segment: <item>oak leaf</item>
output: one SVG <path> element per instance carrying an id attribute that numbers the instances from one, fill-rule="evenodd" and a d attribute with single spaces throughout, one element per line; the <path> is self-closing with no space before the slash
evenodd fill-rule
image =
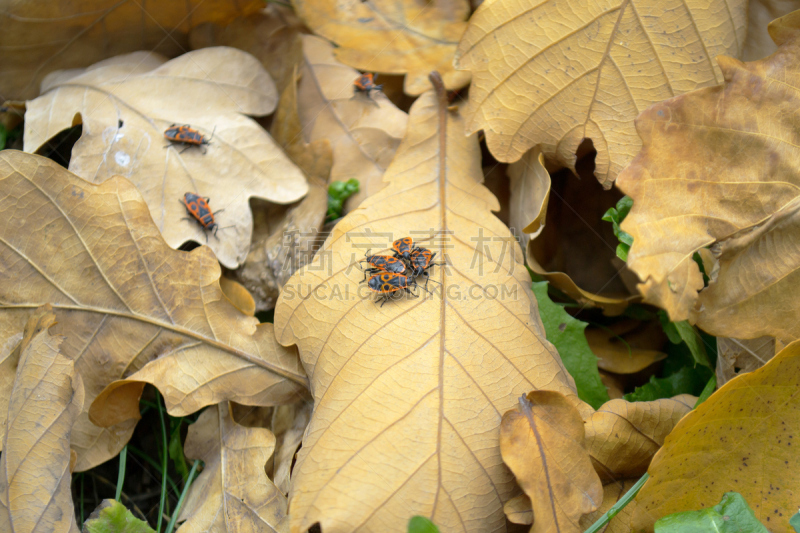
<path id="1" fill-rule="evenodd" d="M 167 242 L 175 249 L 188 240 L 209 244 L 222 264 L 235 269 L 245 257 L 249 246 L 253 223 L 247 199 L 254 196 L 283 204 L 296 201 L 308 191 L 302 174 L 258 124 L 243 114 L 266 115 L 274 109 L 277 99 L 274 83 L 255 57 L 233 48 L 216 47 L 190 52 L 168 62 L 151 54 L 140 52 L 107 60 L 85 70 L 52 73 L 45 83 L 42 96 L 28 102 L 25 125 L 25 151 L 34 152 L 56 134 L 78 122 L 82 124 L 82 134 L 72 151 L 69 167 L 72 172 L 94 183 L 100 183 L 116 175 L 124 176 L 134 183 L 149 206 L 153 219 Z M 187 191 L 208 198 L 219 227 L 215 235 L 210 235 L 187 211 L 181 200 Z M 181 148 L 165 141 L 164 132 L 174 123 L 191 125 L 212 142 L 208 147 Z"/>
<path id="2" fill-rule="evenodd" d="M 800 373 L 800 342 L 793 342 L 762 367 L 731 380 L 681 420 L 667 437 L 647 470 L 650 477 L 636 498 L 640 508 L 634 513 L 631 524 L 634 531 L 653 531 L 653 523 L 661 517 L 677 512 L 713 507 L 727 491 L 738 491 L 752 507 L 757 518 L 771 531 L 789 531 L 788 518 L 797 504 L 796 488 L 800 485 L 800 472 L 794 467 L 800 460 L 800 449 L 793 437 L 797 434 L 800 418 L 800 390 L 797 386 L 797 377 Z"/>
<path id="3" fill-rule="evenodd" d="M 630 478 L 637 478 L 644 474 L 654 454 L 659 450 L 665 439 L 681 418 L 693 408 L 696 398 L 689 395 L 681 395 L 673 398 L 646 402 L 628 402 L 622 399 L 612 400 L 603 405 L 585 421 L 586 439 L 586 446 L 594 466 L 604 483 Z"/>
<path id="4" fill-rule="evenodd" d="M 407 94 L 417 96 L 429 89 L 428 73 L 435 69 L 440 72 L 448 89 L 459 89 L 469 82 L 469 73 L 454 70 L 452 63 L 458 41 L 465 29 L 470 7 L 466 0 L 436 0 L 429 2 L 419 2 L 415 0 L 344 0 L 337 2 L 322 0 L 292 0 L 295 10 L 313 32 L 337 44 L 336 59 L 347 65 L 363 71 L 375 71 L 391 74 L 406 74 L 404 89 Z"/>
<path id="5" fill-rule="evenodd" d="M 578 523 L 581 516 L 597 509 L 603 500 L 602 484 L 592 465 L 584 443 L 584 423 L 578 410 L 561 394 L 551 391 L 534 391 L 519 398 L 519 408 L 504 413 L 500 433 L 500 444 L 503 460 L 513 472 L 519 484 L 531 500 L 534 520 L 530 533 L 559 532 L 579 532 L 583 530 Z"/>
<path id="6" fill-rule="evenodd" d="M 72 433 L 72 446 L 79 454 L 77 470 L 85 470 L 116 455 L 131 436 L 138 414 L 138 394 L 144 384 L 137 382 L 122 411 L 97 411 L 119 425 L 102 429 L 88 420 L 88 406 L 109 383 L 120 378 L 148 378 L 160 388 L 171 411 L 189 412 L 226 399 L 256 404 L 289 402 L 304 389 L 306 380 L 295 353 L 276 345 L 271 325 L 257 325 L 257 319 L 242 314 L 224 297 L 218 283 L 221 268 L 208 247 L 201 247 L 190 253 L 170 250 L 150 218 L 150 211 L 135 188 L 123 178 L 113 178 L 98 186 L 86 182 L 49 160 L 17 151 L 0 151 L 0 212 L 8 215 L 0 218 L 0 293 L 0 346 L 19 331 L 35 308 L 51 302 L 58 322 L 52 332 L 67 334 L 60 351 L 74 362 L 86 388 L 86 403 Z"/>
<path id="7" fill-rule="evenodd" d="M 275 449 L 275 438 L 268 428 L 247 428 L 236 423 L 232 416 L 229 402 L 223 402 L 205 410 L 189 428 L 184 448 L 187 458 L 203 460 L 205 464 L 203 471 L 190 487 L 185 505 L 182 510 L 180 520 L 186 520 L 178 531 L 184 533 L 212 531 L 222 533 L 240 531 L 288 532 L 288 523 L 286 519 L 286 498 L 265 474 L 264 467 Z"/>
<path id="8" fill-rule="evenodd" d="M 370 97 L 353 98 L 353 83 L 360 72 L 341 63 L 334 58 L 334 47 L 320 37 L 304 35 L 302 39 L 303 45 L 303 60 L 301 64 L 297 98 L 299 115 L 303 133 L 308 143 L 327 138 L 333 151 L 333 166 L 330 172 L 330 181 L 346 181 L 354 177 L 360 184 L 360 191 L 347 201 L 348 210 L 356 207 L 361 201 L 384 187 L 383 176 L 405 134 L 408 116 L 380 93 L 373 93 Z"/>
<path id="9" fill-rule="evenodd" d="M 798 244 L 800 202 L 797 142 L 798 115 L 793 111 L 800 106 L 800 69 L 796 68 L 800 54 L 800 13 L 796 12 L 770 24 L 770 33 L 779 45 L 778 52 L 763 60 L 747 63 L 724 57 L 718 59 L 725 77 L 725 85 L 692 92 L 651 107 L 637 119 L 637 127 L 645 146 L 617 182 L 620 188 L 634 199 L 633 207 L 621 227 L 634 238 L 627 265 L 644 281 L 638 286 L 647 301 L 665 309 L 674 323 L 688 318 L 712 335 L 745 338 L 768 336 L 789 340 L 800 338 L 800 323 L 789 310 L 796 308 L 800 255 Z M 709 246 L 718 263 L 706 288 L 693 254 L 698 250 Z"/>
<path id="10" fill-rule="evenodd" d="M 193 26 L 209 21 L 225 24 L 237 17 L 258 11 L 264 4 L 259 0 L 234 1 L 228 0 L 208 0 L 158 4 L 157 10 L 150 4 L 109 0 L 43 0 L 24 2 L 5 0 L 0 5 L 0 24 L 3 28 L 0 38 L 0 48 L 3 52 L 3 61 L 0 69 L 0 99 L 28 99 L 37 97 L 41 80 L 52 70 L 82 68 L 109 57 L 140 50 L 150 50 L 170 57 L 184 52 L 188 44 L 187 33 Z"/>
<path id="11" fill-rule="evenodd" d="M 657 0 L 607 0 L 574 4 L 565 0 L 487 0 L 474 13 L 456 54 L 456 67 L 472 71 L 472 81 L 466 115 L 468 132 L 484 129 L 489 149 L 498 160 L 514 163 L 531 147 L 539 144 L 546 157 L 574 170 L 576 151 L 584 139 L 590 139 L 597 150 L 595 176 L 605 188 L 610 188 L 615 178 L 641 147 L 632 120 L 645 108 L 672 96 L 722 82 L 722 74 L 712 59 L 719 54 L 738 55 L 745 39 L 747 0 L 723 0 L 674 2 L 669 8 Z"/>
<path id="12" fill-rule="evenodd" d="M 25 532 L 78 532 L 71 495 L 71 466 L 70 431 L 83 406 L 84 392 L 80 376 L 76 372 L 72 361 L 59 352 L 64 336 L 51 334 L 50 328 L 56 319 L 49 307 L 43 307 L 33 312 L 27 325 L 25 342 L 20 345 L 19 367 L 13 387 L 9 393 L 8 416 L 0 459 L 0 530 L 10 533 Z"/>
<path id="13" fill-rule="evenodd" d="M 573 382 L 552 346 L 546 340 L 521 253 L 507 227 L 490 213 L 500 206 L 481 183 L 480 150 L 476 136 L 464 137 L 461 114 L 448 110 L 443 87 L 439 97 L 430 92 L 420 97 L 411 108 L 409 127 L 385 178 L 387 186 L 337 223 L 315 260 L 287 282 L 275 311 L 275 333 L 282 345 L 296 344 L 312 382 L 315 407 L 291 478 L 290 500 L 292 531 L 300 533 L 318 521 L 325 533 L 339 533 L 362 529 L 391 532 L 403 531 L 409 517 L 423 514 L 446 532 L 505 531 L 502 504 L 516 493 L 513 477 L 502 464 L 497 439 L 502 413 L 513 407 L 517 395 L 535 389 L 554 389 L 566 395 L 586 412 L 592 409 L 577 399 Z M 393 239 L 408 236 L 437 253 L 435 261 L 448 264 L 432 268 L 431 280 L 443 285 L 433 296 L 395 299 L 381 306 L 361 282 L 364 276 L 355 264 L 370 247 L 374 253 L 387 253 Z"/>

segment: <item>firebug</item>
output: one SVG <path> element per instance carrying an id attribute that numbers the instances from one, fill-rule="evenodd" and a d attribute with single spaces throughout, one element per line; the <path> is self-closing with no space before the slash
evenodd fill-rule
<path id="1" fill-rule="evenodd" d="M 198 146 L 203 147 L 209 145 L 214 135 L 215 127 L 210 138 L 206 139 L 202 133 L 196 129 L 186 125 L 179 126 L 173 123 L 164 133 L 164 137 L 172 143 L 179 143 L 187 145 L 180 153 L 182 153 L 193 146 Z M 203 148 L 203 154 L 205 154 L 205 148 Z"/>

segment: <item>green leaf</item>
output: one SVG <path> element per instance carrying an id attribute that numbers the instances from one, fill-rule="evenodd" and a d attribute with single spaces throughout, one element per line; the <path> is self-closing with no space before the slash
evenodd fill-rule
<path id="1" fill-rule="evenodd" d="M 627 216 L 633 204 L 633 199 L 629 196 L 626 195 L 619 200 L 616 205 L 616 210 L 618 214 L 617 222 L 621 224 L 622 222 Z"/>
<path id="2" fill-rule="evenodd" d="M 652 401 L 664 398 L 669 398 L 681 394 L 688 394 L 697 395 L 701 393 L 713 373 L 708 367 L 684 367 L 667 377 L 657 378 L 651 375 L 649 383 L 636 388 L 634 392 L 625 395 L 624 399 L 631 402 L 638 401 Z"/>
<path id="3" fill-rule="evenodd" d="M 711 367 L 703 341 L 695 327 L 689 324 L 688 321 L 673 322 L 682 341 L 685 342 L 689 349 L 695 362 L 707 367 Z"/>
<path id="4" fill-rule="evenodd" d="M 613 230 L 620 243 L 617 247 L 616 252 L 617 256 L 626 262 L 630 247 L 633 243 L 633 237 L 621 229 L 620 225 L 629 212 L 633 204 L 633 200 L 626 195 L 617 202 L 616 207 L 608 209 L 602 217 L 602 220 L 607 221 L 612 223 Z"/>
<path id="5" fill-rule="evenodd" d="M 408 533 L 439 533 L 439 530 L 437 526 L 433 524 L 430 520 L 422 516 L 415 516 L 410 519 L 408 526 Z"/>
<path id="6" fill-rule="evenodd" d="M 355 179 L 350 179 L 346 182 L 338 181 L 331 182 L 328 188 L 328 208 L 326 218 L 327 221 L 335 220 L 341 216 L 344 202 L 351 196 L 359 191 L 359 182 Z"/>
<path id="7" fill-rule="evenodd" d="M 545 328 L 547 340 L 554 344 L 560 355 L 565 366 L 575 381 L 579 397 L 596 409 L 606 402 L 610 400 L 607 390 L 600 378 L 597 363 L 598 359 L 590 349 L 584 333 L 587 323 L 578 320 L 569 315 L 563 308 L 553 302 L 548 295 L 548 282 L 540 282 L 531 284 L 538 302 L 540 315 Z"/>
<path id="8" fill-rule="evenodd" d="M 82 529 L 82 533 L 154 533 L 154 530 L 150 528 L 146 522 L 138 519 L 122 504 L 112 499 L 105 499 L 101 503 L 92 513 L 83 525 Z"/>
<path id="9" fill-rule="evenodd" d="M 679 344 L 683 341 L 674 323 L 669 320 L 667 313 L 663 310 L 658 310 L 658 316 L 663 330 L 672 344 Z"/>
<path id="10" fill-rule="evenodd" d="M 616 249 L 616 255 L 622 260 L 626 262 L 630 248 L 630 245 L 622 243 L 619 243 Z"/>
<path id="11" fill-rule="evenodd" d="M 700 394 L 694 407 L 694 409 L 706 400 L 715 392 L 717 383 L 716 380 L 716 375 L 712 375 L 703 390 Z"/>
<path id="12" fill-rule="evenodd" d="M 796 533 L 800 533 L 800 511 L 793 516 L 792 516 L 789 522 L 789 523 L 794 529 Z"/>
<path id="13" fill-rule="evenodd" d="M 173 463 L 175 469 L 181 476 L 185 484 L 188 478 L 189 470 L 185 457 L 181 440 L 181 434 L 182 418 L 170 418 L 171 433 L 168 445 L 168 450 L 169 456 Z"/>
<path id="14" fill-rule="evenodd" d="M 742 496 L 734 491 L 724 494 L 720 504 L 710 509 L 677 513 L 659 519 L 655 524 L 655 533 L 707 533 L 711 532 L 726 533 L 770 533 L 755 517 L 754 513 Z"/>

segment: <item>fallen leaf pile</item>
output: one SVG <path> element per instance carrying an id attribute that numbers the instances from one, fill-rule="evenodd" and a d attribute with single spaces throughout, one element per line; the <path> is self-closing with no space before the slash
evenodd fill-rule
<path id="1" fill-rule="evenodd" d="M 782 533 L 799 526 L 800 327 L 798 191 L 800 187 L 800 13 L 795 0 L 341 0 L 140 2 L 124 0 L 0 1 L 0 443 L 0 532 L 38 532 L 511 533 L 742 531 Z"/>

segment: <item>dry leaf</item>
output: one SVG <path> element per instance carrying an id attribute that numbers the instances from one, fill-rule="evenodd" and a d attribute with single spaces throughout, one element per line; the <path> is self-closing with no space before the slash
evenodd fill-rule
<path id="1" fill-rule="evenodd" d="M 57 72 L 48 77 L 43 96 L 27 103 L 25 127 L 25 151 L 34 152 L 58 132 L 82 122 L 82 136 L 74 146 L 69 169 L 89 181 L 100 183 L 113 176 L 120 175 L 130 179 L 142 194 L 160 231 L 171 247 L 177 248 L 189 240 L 209 244 L 222 264 L 234 269 L 245 257 L 249 247 L 253 221 L 247 202 L 250 197 L 257 196 L 275 203 L 289 203 L 297 200 L 308 191 L 301 173 L 260 126 L 244 114 L 265 115 L 274 109 L 278 97 L 270 77 L 254 57 L 233 48 L 217 47 L 190 52 L 168 62 L 151 54 L 140 52 L 107 60 L 83 71 Z M 187 191 L 209 198 L 219 226 L 216 235 L 209 235 L 196 220 L 189 217 L 181 200 Z M 188 124 L 202 132 L 212 143 L 207 147 L 191 147 L 183 153 L 184 148 L 169 144 L 164 138 L 164 131 L 173 123 Z"/>
<path id="2" fill-rule="evenodd" d="M 248 52 L 259 60 L 275 82 L 280 94 L 292 80 L 292 72 L 302 59 L 302 46 L 299 36 L 304 26 L 291 9 L 275 3 L 268 3 L 265 9 L 258 13 L 236 19 L 225 26 L 210 22 L 199 25 L 193 29 L 189 37 L 192 48 L 196 49 L 217 46 L 228 46 Z"/>
<path id="3" fill-rule="evenodd" d="M 646 300 L 667 310 L 673 322 L 689 318 L 711 335 L 750 338 L 768 336 L 786 339 L 800 338 L 800 323 L 795 316 L 800 261 L 798 208 L 800 204 L 797 141 L 800 71 L 797 67 L 800 48 L 800 12 L 772 22 L 769 30 L 780 47 L 777 53 L 764 60 L 745 64 L 731 58 L 718 58 L 726 79 L 725 85 L 689 93 L 650 108 L 636 120 L 644 143 L 642 151 L 617 181 L 620 188 L 634 199 L 633 207 L 621 228 L 634 238 L 627 265 L 644 281 L 639 287 Z M 703 277 L 692 257 L 694 252 L 709 245 L 720 267 L 703 291 Z"/>
<path id="4" fill-rule="evenodd" d="M 0 459 L 0 531 L 11 533 L 24 532 L 78 532 L 71 495 L 70 444 L 71 429 L 83 406 L 84 394 L 80 376 L 75 371 L 73 363 L 58 351 L 65 337 L 53 334 L 48 330 L 55 318 L 48 308 L 40 308 L 32 314 L 26 328 L 26 338 L 20 346 L 19 368 L 8 402 L 8 416 Z"/>
<path id="5" fill-rule="evenodd" d="M 228 300 L 241 312 L 249 316 L 254 316 L 255 312 L 255 302 L 253 298 L 244 286 L 235 281 L 225 277 L 220 277 L 219 281 L 221 290 Z"/>
<path id="6" fill-rule="evenodd" d="M 527 249 L 528 242 L 539 235 L 544 227 L 550 190 L 550 176 L 544 166 L 544 157 L 539 148 L 534 148 L 525 154 L 521 160 L 509 166 L 508 173 L 511 182 L 510 225 L 516 235 L 521 237 L 521 242 L 523 249 Z"/>
<path id="7" fill-rule="evenodd" d="M 618 173 L 631 161 L 641 147 L 632 120 L 650 105 L 696 88 L 721 83 L 722 75 L 712 59 L 718 54 L 739 55 L 746 35 L 746 0 L 675 0 L 667 4 L 659 0 L 606 0 L 573 4 L 565 0 L 496 0 L 484 2 L 471 18 L 456 55 L 456 66 L 473 72 L 466 115 L 468 132 L 484 129 L 489 149 L 499 161 L 515 162 L 534 145 L 541 145 L 544 156 L 574 170 L 576 151 L 584 139 L 591 139 L 597 151 L 595 175 L 605 188 L 610 188 Z"/>
<path id="8" fill-rule="evenodd" d="M 236 17 L 255 12 L 264 5 L 260 0 L 248 0 L 241 2 L 226 0 L 191 0 L 179 3 L 165 2 L 156 4 L 110 0 L 44 0 L 20 2 L 5 0 L 0 8 L 0 24 L 3 28 L 0 38 L 0 47 L 3 51 L 3 61 L 0 67 L 0 99 L 30 99 L 38 95 L 40 82 L 50 72 L 57 69 L 82 68 L 106 58 L 138 50 L 149 50 L 170 56 L 185 52 L 188 43 L 187 34 L 193 26 L 209 21 L 226 24 Z"/>
<path id="9" fill-rule="evenodd" d="M 788 14 L 797 9 L 799 5 L 797 0 L 749 0 L 748 15 L 748 29 L 741 57 L 742 61 L 752 61 L 764 58 L 775 52 L 777 48 L 770 36 L 767 27 L 771 21 Z"/>
<path id="10" fill-rule="evenodd" d="M 534 391 L 519 399 L 519 408 L 504 413 L 500 434 L 500 444 L 503 460 L 513 472 L 518 482 L 532 502 L 534 521 L 531 533 L 557 532 L 580 532 L 584 529 L 578 525 L 581 516 L 598 508 L 603 498 L 602 484 L 593 468 L 584 443 L 584 423 L 578 410 L 561 394 L 551 391 Z"/>
<path id="11" fill-rule="evenodd" d="M 656 362 L 666 358 L 667 354 L 660 351 L 667 340 L 658 321 L 650 321 L 643 324 L 636 320 L 629 319 L 616 322 L 608 327 L 590 327 L 585 330 L 587 341 L 593 353 L 599 358 L 598 367 L 603 370 L 617 374 L 631 374 L 641 371 Z"/>
<path id="12" fill-rule="evenodd" d="M 716 381 L 719 388 L 740 373 L 750 372 L 762 366 L 776 354 L 776 346 L 775 339 L 770 337 L 762 337 L 755 339 L 738 339 L 726 337 L 717 337 Z"/>
<path id="13" fill-rule="evenodd" d="M 603 486 L 603 501 L 596 510 L 584 515 L 579 521 L 580 530 L 586 530 L 620 500 L 637 481 L 635 478 L 618 482 L 611 482 Z M 533 523 L 533 512 L 530 498 L 523 494 L 508 501 L 504 508 L 508 519 L 513 523 L 529 525 Z M 605 527 L 600 529 L 597 533 L 630 533 L 629 521 L 633 510 L 636 506 L 635 502 L 631 502 L 619 511 Z"/>
<path id="14" fill-rule="evenodd" d="M 283 494 L 288 494 L 292 468 L 294 463 L 295 456 L 300 446 L 306 428 L 309 422 L 313 405 L 309 402 L 303 401 L 296 404 L 280 406 L 274 410 L 272 422 L 272 430 L 277 439 L 274 462 L 274 472 L 273 479 L 275 484 Z"/>
<path id="15" fill-rule="evenodd" d="M 458 42 L 465 29 L 470 7 L 466 0 L 438 0 L 427 2 L 412 0 L 343 0 L 335 3 L 325 0 L 291 0 L 298 14 L 314 32 L 336 44 L 335 58 L 345 64 L 363 71 L 376 71 L 391 74 L 406 74 L 404 89 L 407 94 L 417 96 L 430 88 L 427 76 L 433 69 L 440 72 L 448 89 L 457 89 L 466 86 L 470 78 L 468 73 L 456 71 L 452 66 L 453 58 Z"/>
<path id="16" fill-rule="evenodd" d="M 637 478 L 644 474 L 653 456 L 664 442 L 666 437 L 682 417 L 693 408 L 696 398 L 689 395 L 681 395 L 670 399 L 663 399 L 647 402 L 628 402 L 622 399 L 612 400 L 606 403 L 585 421 L 586 445 L 594 466 L 604 483 L 630 478 Z"/>
<path id="17" fill-rule="evenodd" d="M 180 533 L 207 532 L 223 533 L 245 531 L 274 532 L 289 532 L 286 520 L 286 499 L 267 477 L 264 468 L 275 447 L 275 436 L 267 428 L 246 428 L 234 422 L 228 401 L 205 410 L 189 428 L 184 448 L 187 458 L 203 460 L 205 464 L 204 469 L 191 486 L 179 520 L 187 520 L 178 530 Z"/>
<path id="18" fill-rule="evenodd" d="M 363 200 L 384 187 L 383 174 L 391 161 L 406 131 L 408 116 L 380 93 L 373 93 L 370 100 L 363 97 L 353 98 L 353 84 L 359 72 L 335 60 L 333 45 L 316 36 L 303 36 L 303 60 L 300 71 L 301 79 L 298 88 L 298 109 L 304 136 L 308 143 L 325 138 L 330 142 L 334 161 L 330 176 L 330 181 L 346 181 L 355 177 L 360 183 L 360 191 L 347 202 L 347 209 L 353 209 Z"/>
<path id="19" fill-rule="evenodd" d="M 151 379 L 160 387 L 171 410 L 194 409 L 229 398 L 243 403 L 288 402 L 304 388 L 305 379 L 296 354 L 277 345 L 270 324 L 257 325 L 257 319 L 240 314 L 223 296 L 218 284 L 221 268 L 208 247 L 201 247 L 190 253 L 171 250 L 161 238 L 138 191 L 123 178 L 113 178 L 98 186 L 85 182 L 48 159 L 15 151 L 0 151 L 0 243 L 0 317 L 0 337 L 3 345 L 22 328 L 19 321 L 25 321 L 38 306 L 51 302 L 58 322 L 52 331 L 69 335 L 60 348 L 64 355 L 73 360 L 86 388 L 86 405 L 72 433 L 72 447 L 79 452 L 78 470 L 86 470 L 115 456 L 129 439 L 136 421 L 132 419 L 104 430 L 89 422 L 87 410 L 92 401 L 111 382 L 122 377 Z M 133 394 L 120 422 L 138 412 L 138 394 Z M 96 408 L 106 417 L 118 416 L 102 407 Z"/>
<path id="20" fill-rule="evenodd" d="M 387 174 L 387 186 L 338 223 L 318 256 L 285 286 L 275 312 L 275 332 L 282 345 L 297 344 L 304 366 L 311 376 L 315 407 L 291 480 L 290 502 L 293 532 L 302 532 L 318 521 L 325 533 L 341 533 L 362 529 L 388 532 L 405 531 L 407 519 L 416 514 L 430 517 L 444 532 L 505 531 L 503 505 L 516 491 L 513 478 L 502 463 L 497 443 L 501 414 L 514 406 L 517 395 L 532 389 L 556 389 L 579 404 L 572 380 L 545 336 L 519 248 L 507 227 L 489 213 L 499 205 L 481 184 L 480 150 L 476 136 L 464 137 L 459 113 L 447 111 L 443 89 L 440 103 L 432 92 L 424 94 L 412 106 L 408 131 Z M 364 276 L 354 265 L 370 247 L 374 253 L 385 253 L 392 240 L 407 235 L 435 252 L 449 267 L 433 267 L 431 279 L 445 285 L 432 296 L 400 299 L 380 306 L 360 282 Z"/>
<path id="21" fill-rule="evenodd" d="M 603 500 L 599 508 L 591 513 L 583 516 L 579 522 L 582 530 L 586 530 L 603 515 L 626 494 L 631 487 L 639 480 L 635 479 L 621 480 L 623 481 L 609 483 L 603 486 Z M 598 533 L 630 533 L 629 521 L 633 510 L 636 506 L 635 502 L 630 502 L 617 513 L 611 520 L 606 527 L 598 530 Z"/>
<path id="22" fill-rule="evenodd" d="M 636 498 L 640 508 L 634 513 L 630 526 L 636 531 L 653 531 L 654 520 L 672 513 L 712 507 L 718 503 L 725 492 L 734 491 L 740 493 L 752 508 L 757 518 L 771 531 L 790 531 L 788 521 L 798 504 L 797 489 L 800 484 L 800 471 L 795 467 L 800 461 L 800 445 L 793 439 L 800 426 L 800 388 L 797 384 L 800 373 L 800 342 L 793 342 L 761 368 L 731 380 L 681 420 L 667 438 L 648 469 L 650 477 Z"/>
<path id="23" fill-rule="evenodd" d="M 309 191 L 303 200 L 296 206 L 285 211 L 280 219 L 271 212 L 255 218 L 254 235 L 245 264 L 236 274 L 240 280 L 258 296 L 257 310 L 273 309 L 281 288 L 294 272 L 309 262 L 324 240 L 320 234 L 327 210 L 327 183 L 333 162 L 333 156 L 330 143 L 326 138 L 305 143 L 298 115 L 296 83 L 290 83 L 284 90 L 272 124 L 271 133 L 290 158 L 305 174 L 309 182 Z"/>
<path id="24" fill-rule="evenodd" d="M 603 384 L 607 388 L 610 399 L 618 399 L 623 398 L 626 381 L 622 376 L 606 372 L 602 370 L 599 370 L 600 378 Z"/>
<path id="25" fill-rule="evenodd" d="M 509 521 L 516 524 L 531 525 L 533 522 L 533 512 L 530 498 L 525 494 L 521 494 L 509 500 L 504 506 L 504 512 Z"/>

